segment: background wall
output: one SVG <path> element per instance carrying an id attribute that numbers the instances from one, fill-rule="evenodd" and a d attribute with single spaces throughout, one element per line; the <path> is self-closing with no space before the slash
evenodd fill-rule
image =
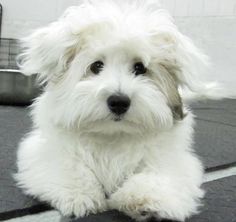
<path id="1" fill-rule="evenodd" d="M 210 57 L 212 61 L 212 68 L 209 72 L 209 79 L 217 80 L 225 84 L 236 92 L 236 19 L 236 0 L 160 0 L 164 8 L 167 8 L 176 19 L 176 22 L 182 32 L 186 34 L 192 38 L 198 46 L 200 46 Z M 78 4 L 81 0 L 5 0 L 0 0 L 3 7 L 3 18 L 2 37 L 11 38 L 19 38 L 28 34 L 31 30 L 44 25 L 56 19 L 68 6 Z"/>
<path id="2" fill-rule="evenodd" d="M 41 0 L 0 0 L 3 7 L 3 21 L 2 36 L 9 38 L 18 38 L 25 35 L 30 30 L 48 23 L 54 20 L 69 6 L 78 4 L 81 0 L 47 0 L 49 1 Z M 181 17 L 222 17 L 229 17 L 236 16 L 236 0 L 160 0 L 164 7 L 168 9 L 174 16 Z"/>

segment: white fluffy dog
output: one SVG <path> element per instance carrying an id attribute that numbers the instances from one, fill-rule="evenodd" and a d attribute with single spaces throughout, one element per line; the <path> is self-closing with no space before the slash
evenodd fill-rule
<path id="1" fill-rule="evenodd" d="M 169 14 L 154 1 L 137 0 L 125 1 L 120 4 L 110 0 L 100 0 L 98 1 L 85 1 L 79 6 L 69 8 L 59 20 L 35 32 L 25 40 L 25 50 L 22 56 L 21 64 L 22 72 L 26 74 L 39 73 L 40 82 L 46 84 L 44 92 L 34 103 L 32 113 L 34 124 L 34 130 L 21 141 L 18 153 L 18 172 L 16 176 L 19 185 L 25 192 L 51 204 L 64 215 L 82 217 L 86 215 L 111 209 L 117 209 L 139 221 L 147 220 L 151 217 L 172 219 L 183 221 L 188 217 L 196 213 L 204 193 L 200 187 L 203 179 L 203 166 L 192 150 L 193 116 L 183 103 L 179 89 L 186 87 L 193 91 L 201 89 L 198 82 L 199 68 L 206 63 L 206 58 L 187 37 L 180 33 Z"/>

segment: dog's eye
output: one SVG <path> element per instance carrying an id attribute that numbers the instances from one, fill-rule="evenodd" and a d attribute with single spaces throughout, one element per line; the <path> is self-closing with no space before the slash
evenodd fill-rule
<path id="1" fill-rule="evenodd" d="M 98 61 L 94 62 L 92 65 L 91 63 L 90 69 L 94 74 L 98 74 L 103 68 L 104 67 L 104 63 L 101 61 Z"/>
<path id="2" fill-rule="evenodd" d="M 133 71 L 135 74 L 136 75 L 141 75 L 146 73 L 147 71 L 147 69 L 142 62 L 138 62 L 136 63 L 135 63 L 133 67 Z"/>

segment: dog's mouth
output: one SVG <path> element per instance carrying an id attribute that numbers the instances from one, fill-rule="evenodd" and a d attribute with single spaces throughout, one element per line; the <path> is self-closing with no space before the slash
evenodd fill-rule
<path id="1" fill-rule="evenodd" d="M 119 116 L 114 116 L 112 120 L 116 122 L 122 121 L 123 117 L 122 115 L 117 115 Z"/>

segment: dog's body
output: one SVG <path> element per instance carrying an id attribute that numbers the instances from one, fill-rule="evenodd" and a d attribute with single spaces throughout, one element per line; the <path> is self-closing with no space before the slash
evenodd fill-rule
<path id="1" fill-rule="evenodd" d="M 21 142 L 18 154 L 18 172 L 16 176 L 18 183 L 27 193 L 53 205 L 65 215 L 75 215 L 79 217 L 109 209 L 118 209 L 138 220 L 145 220 L 151 217 L 184 220 L 196 212 L 203 194 L 201 187 L 203 172 L 203 166 L 192 150 L 193 116 L 183 103 L 179 91 L 179 86 L 187 86 L 193 90 L 199 88 L 197 83 L 198 65 L 205 62 L 205 56 L 201 54 L 188 38 L 179 33 L 168 14 L 159 8 L 154 1 L 137 1 L 120 6 L 111 1 L 85 3 L 78 7 L 71 8 L 59 21 L 37 31 L 26 40 L 26 47 L 22 62 L 22 69 L 25 74 L 40 73 L 41 82 L 48 82 L 45 91 L 34 103 L 33 110 L 34 130 Z"/>
<path id="2" fill-rule="evenodd" d="M 148 218 L 149 216 L 182 220 L 196 212 L 199 200 L 204 195 L 200 187 L 202 180 L 202 165 L 191 150 L 192 126 L 192 117 L 190 113 L 182 122 L 173 127 L 170 131 L 151 135 L 145 135 L 137 137 L 131 137 L 124 135 L 115 136 L 108 138 L 104 136 L 100 138 L 92 137 L 88 135 L 79 135 L 75 132 L 71 132 L 55 129 L 33 132 L 21 145 L 18 158 L 18 164 L 20 171 L 18 178 L 22 186 L 28 194 L 38 197 L 44 201 L 48 201 L 65 215 L 83 216 L 87 214 L 110 209 L 118 209 L 139 220 Z"/>

